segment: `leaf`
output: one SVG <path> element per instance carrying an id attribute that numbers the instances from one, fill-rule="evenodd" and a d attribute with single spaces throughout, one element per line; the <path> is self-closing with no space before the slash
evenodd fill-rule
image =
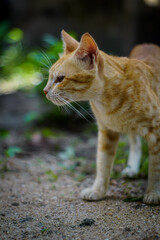
<path id="1" fill-rule="evenodd" d="M 47 228 L 42 228 L 41 231 L 42 234 L 46 233 L 48 230 Z"/>
<path id="2" fill-rule="evenodd" d="M 57 181 L 58 180 L 58 176 L 51 170 L 47 170 L 45 173 L 47 176 L 48 174 L 49 180 L 53 181 Z"/>
<path id="3" fill-rule="evenodd" d="M 45 34 L 43 37 L 43 41 L 49 45 L 54 46 L 58 41 L 56 38 L 49 34 Z"/>
<path id="4" fill-rule="evenodd" d="M 5 35 L 8 31 L 9 27 L 9 23 L 7 21 L 3 21 L 2 23 L 1 21 L 0 28 L 0 38 L 5 36 Z"/>
<path id="5" fill-rule="evenodd" d="M 27 113 L 24 118 L 24 120 L 27 124 L 28 123 L 38 118 L 38 113 L 36 112 L 29 112 L 31 113 Z"/>
<path id="6" fill-rule="evenodd" d="M 51 129 L 47 128 L 43 128 L 42 131 L 42 135 L 45 137 L 55 137 L 58 135 L 54 133 Z"/>
<path id="7" fill-rule="evenodd" d="M 127 144 L 123 141 L 119 141 L 118 146 L 120 148 L 124 148 L 126 145 Z"/>
<path id="8" fill-rule="evenodd" d="M 6 158 L 2 159 L 0 161 L 0 172 L 7 172 L 8 170 L 7 162 L 8 164 L 8 162 Z"/>
<path id="9" fill-rule="evenodd" d="M 69 34 L 71 36 L 76 39 L 77 39 L 77 33 L 70 31 Z"/>
<path id="10" fill-rule="evenodd" d="M 22 40 L 23 36 L 23 31 L 21 29 L 17 28 L 13 28 L 8 34 L 8 38 L 12 41 L 14 42 L 18 42 L 18 41 Z"/>
<path id="11" fill-rule="evenodd" d="M 13 147 L 9 147 L 6 151 L 5 149 L 5 156 L 8 157 L 16 157 L 14 156 L 18 153 L 21 153 L 23 151 L 22 148 L 15 146 L 11 146 Z"/>
<path id="12" fill-rule="evenodd" d="M 128 158 L 128 149 L 126 147 L 126 142 L 122 141 L 120 141 L 118 145 L 118 148 L 116 152 L 115 159 L 115 164 L 123 164 L 125 163 L 127 158 Z"/>
<path id="13" fill-rule="evenodd" d="M 86 175 L 84 174 L 79 174 L 76 178 L 76 179 L 78 182 L 82 182 L 86 177 Z"/>
<path id="14" fill-rule="evenodd" d="M 77 167 L 77 163 L 75 163 L 71 165 L 67 166 L 63 163 L 57 163 L 57 165 L 65 170 L 72 172 L 76 172 L 75 171 Z"/>
<path id="15" fill-rule="evenodd" d="M 126 159 L 125 158 L 123 159 L 116 159 L 115 163 L 118 164 L 125 164 L 126 163 Z"/>
<path id="16" fill-rule="evenodd" d="M 128 197 L 123 200 L 125 202 L 135 202 L 142 201 L 143 200 L 143 196 L 139 197 Z"/>
<path id="17" fill-rule="evenodd" d="M 139 173 L 144 173 L 142 174 L 148 175 L 148 165 L 149 159 L 148 161 L 149 157 L 148 146 L 146 140 L 145 142 L 143 138 L 142 141 L 142 151 L 141 164 Z"/>
<path id="18" fill-rule="evenodd" d="M 72 146 L 68 146 L 65 150 L 64 152 L 60 152 L 58 155 L 58 157 L 62 160 L 72 159 L 76 157 L 75 154 L 75 150 L 74 146 L 70 145 Z"/>
<path id="19" fill-rule="evenodd" d="M 8 130 L 4 129 L 3 129 L 1 130 L 0 131 L 0 138 L 5 139 L 3 138 L 7 138 L 10 134 Z"/>
<path id="20" fill-rule="evenodd" d="M 92 162 L 91 165 L 92 168 L 95 169 L 96 169 L 96 162 Z"/>
<path id="21" fill-rule="evenodd" d="M 145 173 L 143 174 L 148 175 L 148 157 L 142 164 L 141 168 L 140 169 L 140 173 Z"/>

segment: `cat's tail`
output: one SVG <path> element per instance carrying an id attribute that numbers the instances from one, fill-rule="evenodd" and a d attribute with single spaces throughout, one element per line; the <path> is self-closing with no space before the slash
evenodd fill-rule
<path id="1" fill-rule="evenodd" d="M 136 46 L 135 46 L 131 52 L 129 56 L 129 58 L 134 58 L 140 60 L 145 61 L 150 58 L 152 58 L 156 59 L 160 61 L 160 47 L 158 45 L 152 44 L 141 44 Z"/>

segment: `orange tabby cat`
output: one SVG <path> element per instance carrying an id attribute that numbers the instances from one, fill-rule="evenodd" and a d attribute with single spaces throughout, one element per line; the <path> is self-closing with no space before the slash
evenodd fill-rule
<path id="1" fill-rule="evenodd" d="M 62 36 L 65 48 L 63 56 L 51 67 L 49 74 L 49 79 L 44 91 L 49 100 L 58 105 L 63 105 L 73 101 L 89 100 L 98 124 L 98 140 L 97 163 L 97 173 L 95 181 L 92 187 L 83 190 L 81 194 L 82 198 L 88 200 L 99 200 L 105 197 L 108 186 L 115 153 L 119 137 L 119 133 L 129 133 L 131 145 L 128 166 L 122 173 L 132 176 L 138 172 L 139 164 L 141 153 L 140 147 L 141 147 L 139 135 L 145 138 L 148 143 L 150 156 L 149 167 L 148 187 L 143 200 L 145 204 L 160 204 L 160 99 L 160 48 L 152 44 L 145 44 L 136 46 L 132 51 L 129 58 L 110 56 L 99 50 L 97 45 L 92 37 L 87 33 L 82 36 L 80 43 L 75 40 L 64 31 L 62 31 Z"/>

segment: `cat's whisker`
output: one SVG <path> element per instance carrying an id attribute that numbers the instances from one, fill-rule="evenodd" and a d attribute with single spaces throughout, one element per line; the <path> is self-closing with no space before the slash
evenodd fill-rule
<path id="1" fill-rule="evenodd" d="M 69 108 L 66 107 L 68 106 L 63 105 L 65 106 L 61 106 L 63 110 L 64 108 L 65 110 L 69 115 L 70 110 L 69 112 Z"/>
<path id="2" fill-rule="evenodd" d="M 43 75 L 43 80 L 48 80 L 48 76 L 47 76 L 42 73 Z"/>
<path id="3" fill-rule="evenodd" d="M 40 63 L 44 66 L 49 70 L 51 66 L 41 61 Z"/>
<path id="4" fill-rule="evenodd" d="M 51 68 L 52 64 L 52 63 L 50 59 L 46 53 L 47 52 L 44 52 L 41 48 L 40 51 L 43 56 L 48 63 Z"/>
<path id="5" fill-rule="evenodd" d="M 60 106 L 58 106 L 62 108 L 60 109 L 64 109 L 68 114 L 69 112 L 70 107 L 66 104 L 60 96 L 56 96 L 58 101 L 64 102 L 66 105 Z"/>
<path id="6" fill-rule="evenodd" d="M 48 74 L 48 68 L 41 67 L 41 71 L 47 72 Z"/>
<path id="7" fill-rule="evenodd" d="M 76 109 L 73 105 L 58 94 L 56 94 L 54 95 L 58 98 L 57 99 L 63 102 L 71 109 L 77 113 L 86 120 L 90 122 L 80 111 Z M 75 103 L 82 109 L 84 110 L 82 111 L 84 111 L 93 119 L 94 119 L 92 115 L 85 109 L 79 104 L 77 102 L 73 101 Z M 72 102 L 72 99 L 71 100 Z"/>
<path id="8" fill-rule="evenodd" d="M 72 104 L 65 100 L 66 99 L 61 98 L 62 101 L 69 107 L 77 113 L 79 114 L 77 115 L 79 115 L 87 121 L 91 122 L 82 114 L 82 113 L 75 108 Z"/>
<path id="9" fill-rule="evenodd" d="M 80 112 L 70 103 L 66 100 L 60 96 L 59 95 L 59 94 L 54 95 L 58 98 L 60 98 L 58 99 L 67 105 L 65 106 L 67 106 L 71 109 L 75 111 L 75 112 L 79 114 L 79 115 L 87 120 L 89 119 L 86 119 L 86 117 Z"/>
<path id="10" fill-rule="evenodd" d="M 88 111 L 84 108 L 78 103 L 74 101 L 71 99 L 71 101 L 81 108 L 84 112 L 88 114 L 94 121 L 95 119 L 91 113 L 88 112 L 90 111 Z"/>

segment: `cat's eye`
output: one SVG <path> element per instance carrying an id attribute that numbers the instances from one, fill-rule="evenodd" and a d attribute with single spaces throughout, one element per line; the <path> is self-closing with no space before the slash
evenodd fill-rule
<path id="1" fill-rule="evenodd" d="M 65 76 L 61 75 L 62 76 L 57 76 L 54 82 L 54 83 L 58 83 L 62 82 Z"/>

